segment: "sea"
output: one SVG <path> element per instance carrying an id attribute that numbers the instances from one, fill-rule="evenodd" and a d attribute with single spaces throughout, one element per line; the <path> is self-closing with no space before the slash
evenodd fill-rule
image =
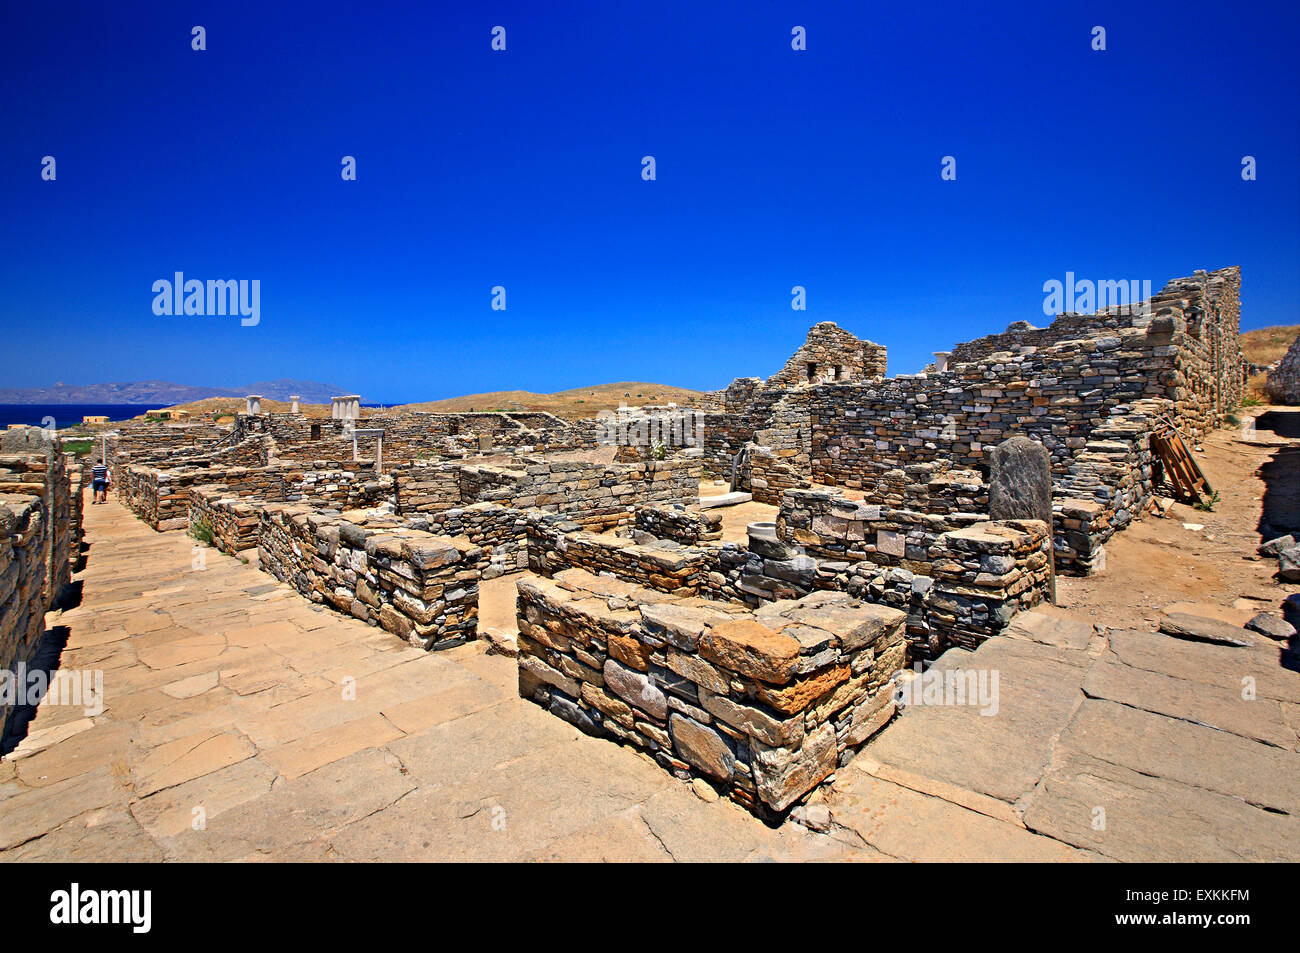
<path id="1" fill-rule="evenodd" d="M 108 417 L 110 421 L 123 421 L 140 415 L 157 406 L 145 404 L 34 404 L 0 404 L 0 430 L 6 429 L 11 424 L 22 424 L 38 426 L 48 426 L 52 420 L 54 428 L 60 429 L 82 423 L 83 416 L 95 415 Z"/>

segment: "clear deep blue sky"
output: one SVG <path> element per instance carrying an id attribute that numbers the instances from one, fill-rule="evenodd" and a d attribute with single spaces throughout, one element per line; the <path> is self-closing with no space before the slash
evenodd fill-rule
<path id="1" fill-rule="evenodd" d="M 6 354 L 0 387 L 158 378 L 227 387 L 281 376 L 323 380 L 385 402 L 503 389 L 549 391 L 614 380 L 644 380 L 705 389 L 776 371 L 815 321 L 829 320 L 888 347 L 891 372 L 919 371 L 932 352 L 1024 320 L 1044 324 L 1042 283 L 1050 278 L 1149 279 L 1155 287 L 1195 269 L 1242 265 L 1244 327 L 1300 322 L 1300 4 L 1215 3 L 866 4 L 862 3 L 316 3 L 297 9 L 262 3 L 7 3 L 0 15 L 0 329 Z M 233 317 L 155 317 L 151 284 L 180 270 L 189 277 L 261 279 L 261 325 L 246 329 Z M 341 156 L 357 157 L 358 181 L 340 180 Z M 507 52 L 490 50 L 492 26 L 507 27 Z M 656 156 L 658 181 L 641 180 L 641 156 Z M 1258 159 L 1258 181 L 1241 181 L 1242 156 Z M 808 310 L 790 309 L 791 286 L 806 286 Z M 807 51 L 790 50 L 792 26 L 807 27 Z M 957 181 L 940 180 L 942 156 L 957 157 Z M 57 158 L 57 181 L 40 180 L 42 156 Z M 490 310 L 492 286 L 507 288 L 507 311 Z M 207 51 L 192 52 L 190 28 L 207 28 Z M 1107 28 L 1107 51 L 1090 49 L 1092 26 Z"/>

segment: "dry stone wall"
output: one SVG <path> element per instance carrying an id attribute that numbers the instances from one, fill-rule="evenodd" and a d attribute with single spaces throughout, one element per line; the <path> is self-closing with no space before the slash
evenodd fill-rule
<path id="1" fill-rule="evenodd" d="M 590 734 L 640 747 L 678 778 L 701 777 L 761 817 L 778 817 L 831 776 L 894 713 L 891 678 L 906 664 L 901 611 L 858 603 L 843 594 L 820 593 L 802 600 L 775 603 L 752 613 L 742 607 L 674 597 L 569 569 L 554 580 L 522 580 L 519 584 L 519 692 Z"/>
<path id="2" fill-rule="evenodd" d="M 59 439 L 38 428 L 20 428 L 0 434 L 0 669 L 10 670 L 30 660 L 44 631 L 45 611 L 60 605 L 67 592 L 80 544 L 80 501 L 72 499 L 73 482 Z M 0 736 L 12 709 L 11 703 L 0 699 Z"/>
<path id="3" fill-rule="evenodd" d="M 1275 366 L 1269 370 L 1267 380 L 1267 390 L 1270 397 L 1276 403 L 1293 405 L 1300 404 L 1300 334 Z"/>
<path id="4" fill-rule="evenodd" d="M 393 524 L 359 524 L 334 515 L 291 504 L 266 504 L 260 508 L 258 554 L 261 568 L 311 599 L 374 625 L 425 649 L 449 648 L 476 638 L 478 611 L 478 589 L 483 551 L 465 539 L 443 537 Z"/>

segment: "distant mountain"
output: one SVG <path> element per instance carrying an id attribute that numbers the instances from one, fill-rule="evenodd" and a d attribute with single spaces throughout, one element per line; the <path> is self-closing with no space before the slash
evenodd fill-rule
<path id="1" fill-rule="evenodd" d="M 329 404 L 333 396 L 355 393 L 333 385 L 312 381 L 289 379 L 279 379 L 271 381 L 256 382 L 239 392 L 238 397 L 254 394 L 278 401 L 287 401 L 295 395 L 304 403 Z"/>
<path id="2" fill-rule="evenodd" d="M 281 379 L 276 381 L 260 382 L 241 388 L 226 388 L 179 384 L 162 381 L 152 381 L 75 385 L 58 382 L 49 387 L 15 388 L 0 388 L 0 404 L 149 404 L 160 408 L 216 397 L 243 397 L 250 394 L 259 394 L 270 399 L 285 400 L 292 395 L 298 395 L 304 403 L 328 403 L 331 396 L 349 392 L 318 382 Z"/>

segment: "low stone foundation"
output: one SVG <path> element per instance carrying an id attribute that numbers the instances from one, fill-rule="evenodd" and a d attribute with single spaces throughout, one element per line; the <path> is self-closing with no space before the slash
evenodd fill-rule
<path id="1" fill-rule="evenodd" d="M 448 648 L 476 638 L 479 582 L 483 551 L 463 538 L 440 537 L 395 525 L 359 525 L 338 516 L 287 504 L 262 505 L 258 539 L 258 553 L 262 569 L 314 600 L 384 629 L 425 650 Z"/>
<path id="2" fill-rule="evenodd" d="M 722 535 L 722 517 L 720 513 L 681 504 L 666 505 L 650 505 L 639 507 L 635 514 L 635 529 L 661 539 L 669 540 L 686 545 L 696 545 L 702 542 L 720 539 Z"/>
<path id="3" fill-rule="evenodd" d="M 578 568 L 632 582 L 647 589 L 683 596 L 700 594 L 712 551 L 669 543 L 642 545 L 622 537 L 607 536 L 583 531 L 579 525 L 559 517 L 534 514 L 529 518 L 529 568 L 542 576 L 553 576 L 566 568 Z"/>
<path id="4" fill-rule="evenodd" d="M 903 611 L 858 602 L 845 593 L 818 593 L 800 600 L 776 602 L 754 611 L 736 604 L 680 598 L 570 568 L 552 579 L 525 579 L 518 582 L 519 692 L 586 732 L 638 746 L 679 778 L 703 777 L 761 817 L 777 818 L 829 777 L 895 712 L 889 679 L 907 664 Z"/>

